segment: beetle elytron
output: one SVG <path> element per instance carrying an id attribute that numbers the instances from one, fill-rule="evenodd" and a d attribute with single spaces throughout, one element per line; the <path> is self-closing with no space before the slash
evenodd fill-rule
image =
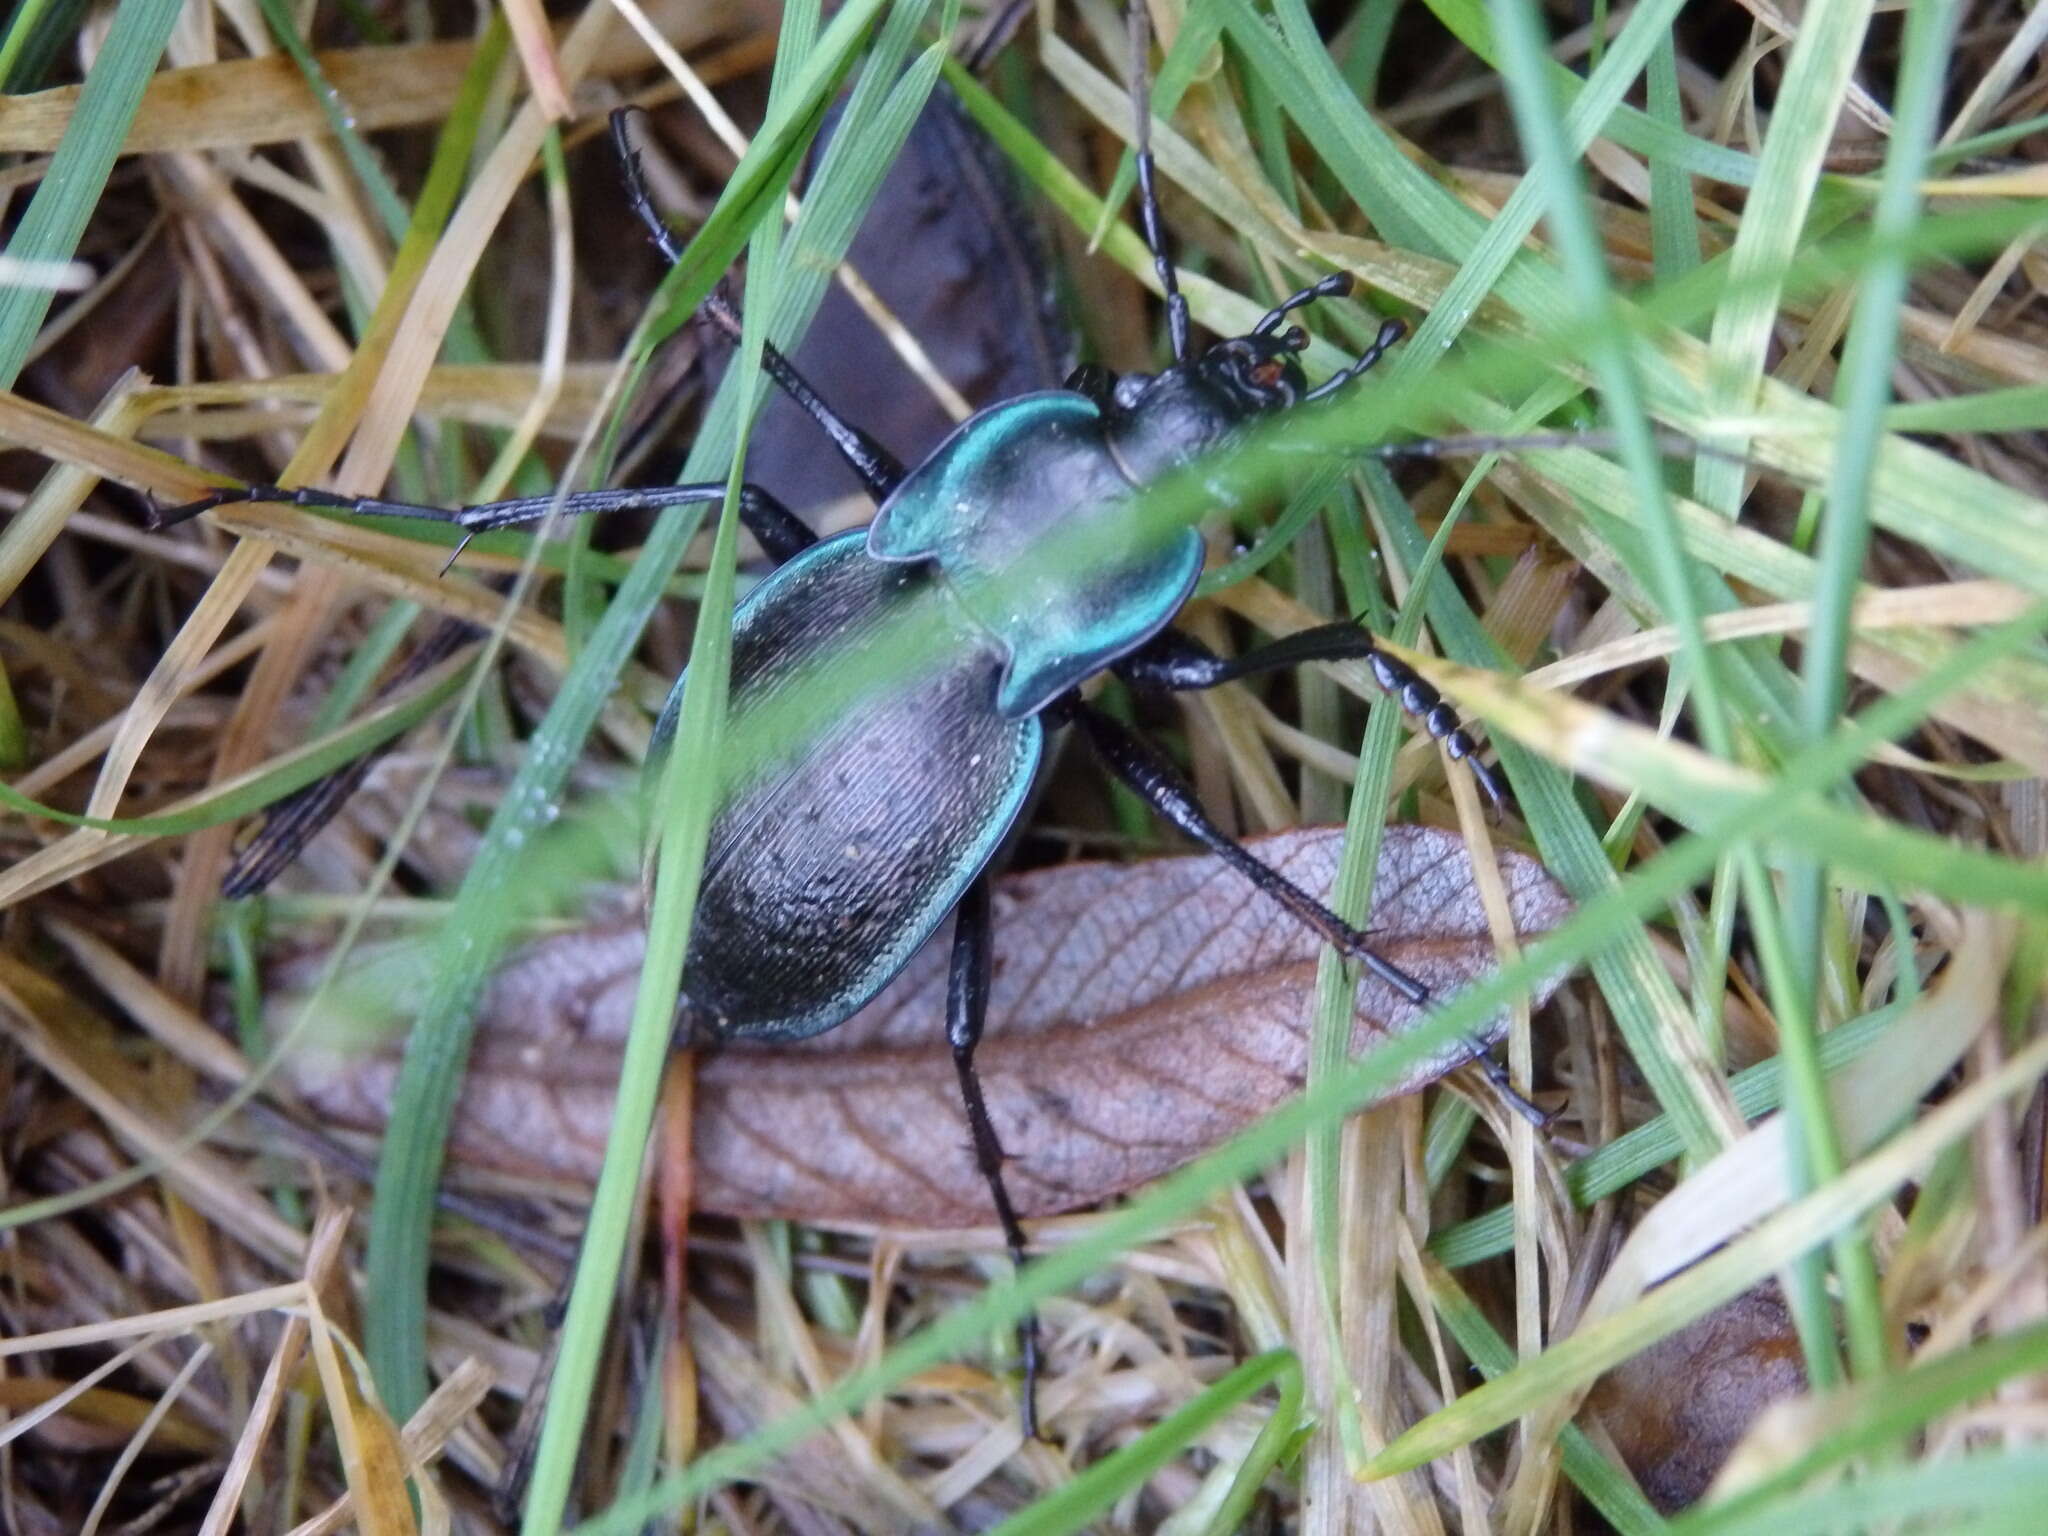
<path id="1" fill-rule="evenodd" d="M 908 469 L 822 401 L 775 348 L 764 355 L 771 377 L 828 433 L 879 507 L 869 527 L 822 541 L 765 491 L 747 486 L 737 510 L 777 567 L 734 611 L 729 706 L 732 735 L 892 622 L 912 617 L 938 638 L 913 679 L 812 709 L 802 730 L 730 768 L 712 832 L 684 975 L 681 1022 L 695 1039 L 799 1039 L 836 1027 L 876 994 L 950 915 L 956 915 L 947 1027 L 975 1155 L 1013 1257 L 1022 1262 L 1026 1240 L 1004 1185 L 1002 1151 L 973 1064 L 986 1015 L 991 954 L 988 867 L 1019 816 L 1043 760 L 1047 725 L 1072 724 L 1138 796 L 1311 928 L 1418 1004 L 1427 989 L 1371 951 L 1365 936 L 1250 854 L 1210 820 L 1174 767 L 1138 735 L 1081 698 L 1079 684 L 1105 668 L 1144 688 L 1198 689 L 1273 668 L 1320 660 L 1366 659 L 1380 682 L 1460 759 L 1474 747 L 1434 691 L 1354 623 L 1327 624 L 1228 660 L 1166 627 L 1194 590 L 1204 546 L 1193 527 L 1130 544 L 1078 575 L 1030 557 L 1079 537 L 1160 476 L 1225 444 L 1253 419 L 1329 397 L 1366 371 L 1404 332 L 1391 320 L 1356 363 L 1310 390 L 1296 355 L 1308 339 L 1287 317 L 1316 299 L 1349 291 L 1344 273 L 1318 281 L 1280 302 L 1247 333 L 1191 352 L 1188 310 L 1161 235 L 1142 81 L 1137 83 L 1137 168 L 1143 228 L 1167 302 L 1174 363 L 1157 375 L 1079 368 L 1064 387 L 995 404 L 967 420 L 923 462 Z M 268 501 L 449 522 L 470 533 L 568 515 L 722 500 L 724 483 L 541 496 L 453 510 L 264 485 L 219 493 L 163 515 L 168 523 L 228 502 Z M 672 262 L 680 254 L 643 188 L 622 111 L 612 123 L 634 208 Z M 1022 1324 L 1024 1425 L 1034 1434 L 1035 1323 Z M 658 724 L 650 784 L 674 735 L 684 685 L 679 679 Z M 1497 804 L 1500 782 L 1475 758 L 1472 770 Z"/>

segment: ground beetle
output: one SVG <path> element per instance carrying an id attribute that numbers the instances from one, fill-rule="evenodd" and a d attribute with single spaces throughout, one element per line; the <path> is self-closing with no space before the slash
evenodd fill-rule
<path id="1" fill-rule="evenodd" d="M 973 1066 L 987 1008 L 991 950 L 988 868 L 1018 818 L 1043 760 L 1047 726 L 1074 724 L 1116 775 L 1173 825 L 1233 866 L 1298 919 L 1419 1005 L 1428 990 L 1372 951 L 1364 935 L 1246 851 L 1208 817 L 1175 767 L 1136 733 L 1081 698 L 1077 685 L 1106 668 L 1141 688 L 1195 690 L 1267 670 L 1321 660 L 1357 659 L 1459 759 L 1475 748 L 1438 694 L 1355 623 L 1326 624 L 1227 660 L 1166 626 L 1193 592 L 1205 548 L 1188 526 L 1054 584 L 1032 560 L 1180 465 L 1224 447 L 1251 421 L 1331 396 L 1369 369 L 1405 331 L 1390 320 L 1358 361 L 1311 390 L 1296 357 L 1308 340 L 1286 317 L 1316 299 L 1349 292 L 1349 275 L 1332 275 L 1282 300 L 1246 334 L 1191 352 L 1188 311 L 1160 230 L 1143 78 L 1136 79 L 1136 165 L 1143 229 L 1166 300 L 1174 362 L 1158 375 L 1078 368 L 1062 390 L 1033 393 L 981 410 L 912 469 L 832 410 L 772 346 L 764 354 L 771 377 L 830 437 L 879 507 L 870 526 L 822 541 L 768 493 L 748 485 L 737 510 L 777 567 L 734 611 L 729 716 L 735 727 L 817 665 L 858 650 L 864 635 L 911 611 L 943 635 L 941 652 L 910 686 L 870 692 L 839 711 L 814 711 L 811 728 L 729 782 L 711 836 L 683 981 L 682 1023 L 692 1039 L 800 1040 L 846 1021 L 954 914 L 948 1031 L 975 1155 L 1013 1258 L 1022 1262 L 1026 1239 L 1004 1186 L 1002 1153 Z M 218 493 L 164 515 L 169 523 L 224 503 L 267 501 L 446 522 L 472 534 L 544 518 L 722 500 L 724 483 L 532 497 L 454 510 L 262 485 Z M 633 206 L 671 262 L 680 254 L 644 189 L 622 111 L 612 123 Z M 1036 1321 L 1021 1324 L 1026 1432 L 1035 1433 Z M 650 781 L 675 731 L 683 685 L 679 680 L 658 725 Z M 1470 766 L 1496 805 L 1504 795 L 1493 771 L 1474 758 Z M 1024 591 L 991 579 L 1029 564 Z M 709 309 L 729 329 L 737 320 L 717 298 Z"/>

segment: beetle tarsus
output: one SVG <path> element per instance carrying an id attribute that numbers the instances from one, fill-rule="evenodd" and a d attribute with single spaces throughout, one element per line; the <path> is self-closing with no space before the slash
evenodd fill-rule
<path id="1" fill-rule="evenodd" d="M 1556 1116 L 1536 1105 L 1516 1088 L 1506 1067 L 1494 1059 L 1487 1044 L 1475 1036 L 1467 1036 L 1467 1042 L 1473 1047 L 1468 1062 L 1482 1071 L 1490 1084 L 1508 1106 L 1540 1132 L 1548 1129 Z"/>
<path id="2" fill-rule="evenodd" d="M 354 510 L 354 499 L 313 487 L 285 488 L 264 482 L 240 487 L 223 487 L 192 501 L 168 508 L 158 508 L 152 499 L 149 506 L 149 523 L 152 528 L 160 529 L 175 526 L 223 505 L 266 503 L 320 507 L 338 510 Z M 422 515 L 444 518 L 448 515 L 437 509 L 419 509 Z"/>
<path id="3" fill-rule="evenodd" d="M 1478 756 L 1478 747 L 1438 691 L 1404 663 L 1375 645 L 1367 659 L 1380 688 L 1398 700 L 1402 708 L 1421 722 L 1430 735 L 1442 743 L 1450 758 L 1464 762 L 1487 797 L 1497 819 L 1505 814 L 1508 792 L 1494 769 Z"/>
<path id="4" fill-rule="evenodd" d="M 1026 1260 L 1026 1238 L 1004 1181 L 1003 1166 L 1008 1160 L 993 1126 L 973 1059 L 987 1018 L 992 961 L 992 919 L 987 875 L 976 878 L 957 906 L 948 985 L 947 1018 L 948 1034 L 978 1169 L 988 1187 L 1014 1268 L 1021 1270 Z M 1022 1425 L 1026 1439 L 1038 1439 L 1036 1389 L 1040 1366 L 1040 1339 L 1036 1309 L 1025 1312 L 1017 1324 L 1022 1371 Z"/>

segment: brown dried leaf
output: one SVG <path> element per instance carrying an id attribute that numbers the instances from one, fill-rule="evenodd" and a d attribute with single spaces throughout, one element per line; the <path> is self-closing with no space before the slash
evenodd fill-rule
<path id="1" fill-rule="evenodd" d="M 996 942 L 990 1026 L 977 1060 L 1019 1209 L 1034 1216 L 1094 1203 L 1184 1165 L 1302 1087 L 1318 946 L 1313 936 L 1216 859 L 1197 855 L 1128 865 L 1072 864 L 1005 878 L 995 888 Z M 971 1157 L 943 1023 L 948 947 L 943 933 L 861 1014 L 837 1030 L 795 1046 L 732 1046 L 702 1060 L 696 1100 L 696 1199 L 705 1211 L 825 1222 L 955 1226 L 987 1221 L 987 1196 Z M 453 1139 L 457 1158 L 512 1173 L 591 1180 L 600 1162 L 644 941 L 636 912 L 525 945 L 490 987 Z M 1380 951 L 1443 997 L 1493 966 L 1494 954 L 1463 841 L 1434 827 L 1386 829 L 1370 930 Z M 297 1061 L 299 1090 L 327 1120 L 356 1127 L 381 1125 L 396 1070 L 394 1055 Z M 1254 841 L 1259 856 L 1314 893 L 1328 893 L 1342 848 L 1341 831 L 1303 828 Z M 1499 867 L 1523 939 L 1552 928 L 1569 911 L 1568 899 L 1534 859 L 1503 852 Z M 1416 1021 L 1418 1010 L 1371 977 L 1360 983 L 1355 1049 Z M 1461 1042 L 1404 1079 L 1397 1092 L 1419 1088 L 1470 1052 Z M 387 978 L 387 997 L 405 997 L 408 978 Z"/>
<path id="2" fill-rule="evenodd" d="M 1656 1507 L 1668 1514 L 1687 1508 L 1703 1496 L 1732 1450 L 1768 1404 L 1804 1392 L 1806 1383 L 1801 1347 L 1775 1283 L 1747 1292 L 1626 1361 L 1603 1377 L 1588 1398 L 1632 1473 Z"/>

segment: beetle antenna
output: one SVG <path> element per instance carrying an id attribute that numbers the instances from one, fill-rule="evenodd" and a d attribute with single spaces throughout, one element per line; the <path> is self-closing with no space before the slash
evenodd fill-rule
<path id="1" fill-rule="evenodd" d="M 1329 275 L 1301 289 L 1284 299 L 1264 315 L 1249 334 L 1262 335 L 1273 330 L 1289 314 L 1321 298 L 1347 296 L 1353 289 L 1353 280 L 1349 272 L 1337 272 Z"/>
<path id="2" fill-rule="evenodd" d="M 1166 302 L 1170 342 L 1176 363 L 1186 360 L 1190 321 L 1187 301 L 1180 292 L 1175 267 L 1166 249 L 1155 183 L 1154 162 L 1150 144 L 1151 109 L 1147 75 L 1150 51 L 1150 28 L 1144 0 L 1130 0 L 1128 18 L 1131 60 L 1131 97 L 1135 118 L 1135 165 L 1140 197 L 1141 225 Z"/>
<path id="3" fill-rule="evenodd" d="M 1407 332 L 1406 323 L 1398 319 L 1389 319 L 1383 323 L 1372 345 L 1352 364 L 1306 394 L 1303 402 L 1313 402 L 1328 398 L 1344 388 L 1375 365 Z"/>

